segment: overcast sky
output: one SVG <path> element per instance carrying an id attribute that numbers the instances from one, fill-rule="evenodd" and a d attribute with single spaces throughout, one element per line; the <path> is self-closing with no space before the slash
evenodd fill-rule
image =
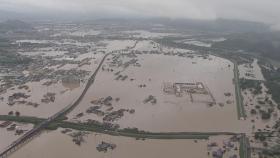
<path id="1" fill-rule="evenodd" d="M 76 15 L 92 16 L 92 17 L 104 15 L 104 17 L 135 17 L 133 16 L 142 17 L 157 17 L 180 18 L 207 19 L 226 18 L 246 20 L 266 22 L 276 24 L 280 23 L 280 0 L 0 0 L 0 10 L 5 11 L 12 11 L 29 14 L 43 14 L 50 13 L 60 15 L 66 15 L 69 13 Z"/>

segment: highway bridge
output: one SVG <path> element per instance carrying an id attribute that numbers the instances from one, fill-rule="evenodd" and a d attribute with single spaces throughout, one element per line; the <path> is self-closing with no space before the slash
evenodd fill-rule
<path id="1" fill-rule="evenodd" d="M 94 73 L 90 76 L 86 85 L 80 96 L 73 102 L 46 120 L 41 123 L 31 130 L 26 133 L 11 144 L 3 151 L 0 154 L 0 158 L 4 158 L 8 157 L 8 156 L 30 140 L 36 136 L 41 133 L 41 131 L 51 123 L 60 117 L 64 116 L 68 113 L 72 111 L 81 101 L 87 92 L 90 86 L 94 83 L 95 79 L 95 78 L 101 67 L 107 57 L 108 56 L 114 52 L 110 52 L 110 53 L 105 54 Z"/>

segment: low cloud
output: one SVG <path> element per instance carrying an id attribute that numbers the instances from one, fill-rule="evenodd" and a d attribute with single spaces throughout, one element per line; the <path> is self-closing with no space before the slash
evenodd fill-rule
<path id="1" fill-rule="evenodd" d="M 280 23 L 280 1 L 274 0 L 171 0 L 173 1 L 167 0 L 0 0 L 0 10 L 10 11 L 33 14 L 38 13 L 51 13 L 61 15 L 60 13 L 81 15 L 85 15 L 94 17 L 96 15 L 110 17 L 157 17 L 180 18 L 205 19 L 227 18 L 245 20 L 265 22 L 267 23 L 276 24 Z"/>

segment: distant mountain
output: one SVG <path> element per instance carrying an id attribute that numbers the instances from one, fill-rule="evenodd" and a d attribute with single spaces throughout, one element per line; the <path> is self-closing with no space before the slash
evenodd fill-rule
<path id="1" fill-rule="evenodd" d="M 25 22 L 18 20 L 6 20 L 8 21 L 1 22 L 0 25 L 0 33 L 3 33 L 11 31 L 16 31 L 29 30 L 33 30 L 33 27 L 29 24 Z"/>
<path id="2" fill-rule="evenodd" d="M 235 20 L 224 19 L 210 20 L 185 19 L 180 19 L 158 18 L 153 18 L 147 19 L 143 18 L 137 19 L 128 18 L 126 19 L 102 19 L 96 20 L 94 21 L 104 23 L 106 24 L 111 23 L 134 24 L 134 25 L 138 24 L 136 27 L 140 26 L 144 28 L 146 27 L 150 27 L 150 25 L 146 25 L 147 24 L 162 24 L 168 27 L 174 28 L 178 31 L 184 31 L 188 30 L 192 31 L 205 32 L 227 33 L 234 33 L 255 32 L 263 32 L 268 31 L 270 30 L 270 26 L 263 23 L 247 21 Z"/>
<path id="3" fill-rule="evenodd" d="M 223 19 L 211 20 L 205 20 L 185 19 L 177 19 L 173 20 L 167 19 L 162 19 L 161 22 L 167 25 L 172 26 L 178 29 L 186 29 L 199 31 L 212 32 L 226 32 L 230 33 L 247 32 L 263 32 L 269 30 L 269 26 L 265 24 L 261 23 L 248 21 L 234 20 Z"/>
<path id="4" fill-rule="evenodd" d="M 243 50 L 247 52 L 253 53 L 257 53 L 262 56 L 274 59 L 280 60 L 280 32 L 264 32 L 262 33 L 244 33 L 232 34 L 227 37 L 227 40 L 213 44 L 212 47 L 229 49 L 236 50 Z"/>
<path id="5" fill-rule="evenodd" d="M 21 19 L 22 17 L 22 15 L 18 13 L 9 11 L 0 10 L 0 22 L 1 22 L 11 19 Z"/>

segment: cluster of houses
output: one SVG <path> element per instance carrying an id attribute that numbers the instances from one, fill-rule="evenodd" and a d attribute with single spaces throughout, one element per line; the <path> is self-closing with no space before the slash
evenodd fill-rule
<path id="1" fill-rule="evenodd" d="M 107 152 L 108 150 L 109 149 L 114 150 L 116 148 L 116 144 L 109 143 L 102 141 L 101 143 L 97 145 L 96 149 L 100 152 Z"/>
<path id="2" fill-rule="evenodd" d="M 12 122 L 10 121 L 0 121 L 0 128 L 6 128 L 8 132 L 9 131 L 15 131 L 15 135 L 20 135 L 24 133 L 26 131 L 20 128 L 18 127 L 20 126 L 18 126 Z"/>
<path id="3" fill-rule="evenodd" d="M 210 153 L 213 158 L 222 158 L 226 156 L 226 157 L 231 158 L 238 158 L 238 148 L 236 144 L 235 144 L 233 139 L 229 140 L 225 140 L 221 143 L 213 142 L 209 143 L 207 146 L 209 152 L 208 153 L 210 156 Z"/>
<path id="4" fill-rule="evenodd" d="M 147 103 L 156 104 L 157 102 L 157 100 L 155 96 L 151 95 L 150 95 L 145 99 L 144 99 L 143 103 L 146 104 Z"/>
<path id="5" fill-rule="evenodd" d="M 41 100 L 41 102 L 46 103 L 54 102 L 55 100 L 55 95 L 57 94 L 53 93 L 49 93 L 49 92 L 45 94 Z"/>
<path id="6" fill-rule="evenodd" d="M 30 97 L 30 95 L 26 95 L 25 93 L 18 92 L 20 93 L 15 93 L 8 97 L 8 105 L 14 105 L 15 104 L 15 100 L 22 99 L 20 98 L 26 99 Z"/>

